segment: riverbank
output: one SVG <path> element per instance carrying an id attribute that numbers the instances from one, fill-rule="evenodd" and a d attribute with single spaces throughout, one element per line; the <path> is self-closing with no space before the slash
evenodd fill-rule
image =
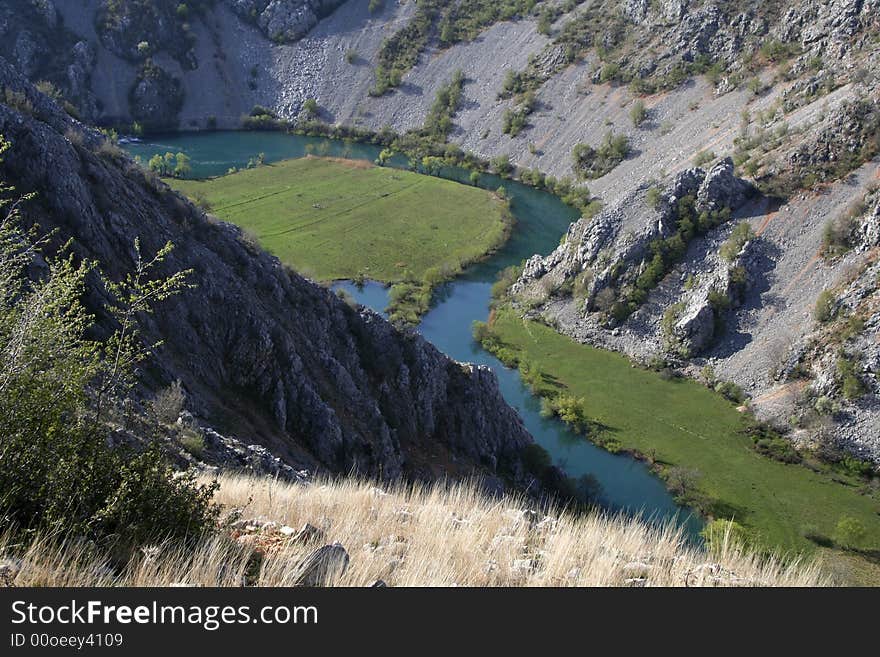
<path id="1" fill-rule="evenodd" d="M 297 271 L 317 280 L 374 280 L 392 286 L 388 312 L 392 322 L 413 326 L 428 309 L 434 287 L 460 274 L 467 266 L 490 255 L 507 241 L 514 221 L 507 200 L 495 193 L 443 179 L 374 165 L 365 160 L 310 156 L 253 167 L 206 180 L 171 180 L 171 185 L 219 217 L 248 231 L 259 244 Z"/>
<path id="2" fill-rule="evenodd" d="M 664 380 L 658 373 L 634 367 L 625 357 L 575 342 L 542 324 L 521 319 L 512 309 L 502 308 L 496 311 L 489 326 L 496 351 L 504 350 L 504 359 L 526 365 L 527 377 L 535 393 L 550 400 L 564 394 L 578 400 L 597 433 L 597 442 L 613 440 L 619 448 L 642 455 L 662 474 L 673 491 L 711 516 L 731 518 L 745 527 L 753 539 L 768 547 L 794 551 L 813 551 L 818 544 L 841 540 L 838 524 L 847 517 L 856 519 L 865 530 L 856 547 L 867 552 L 880 543 L 880 528 L 876 520 L 878 505 L 875 492 L 863 490 L 859 479 L 817 464 L 803 465 L 782 463 L 756 453 L 750 437 L 744 433 L 746 419 L 730 402 L 695 382 L 682 379 Z"/>

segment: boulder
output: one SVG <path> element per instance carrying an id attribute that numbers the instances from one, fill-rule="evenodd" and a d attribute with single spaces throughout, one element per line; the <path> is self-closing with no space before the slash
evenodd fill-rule
<path id="1" fill-rule="evenodd" d="M 309 587 L 326 586 L 342 575 L 347 570 L 349 562 L 349 555 L 342 545 L 337 543 L 319 548 L 311 553 L 298 565 L 293 581 L 293 585 Z"/>

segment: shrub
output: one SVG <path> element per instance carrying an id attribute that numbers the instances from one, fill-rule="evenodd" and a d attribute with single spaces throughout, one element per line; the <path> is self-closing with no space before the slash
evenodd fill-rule
<path id="1" fill-rule="evenodd" d="M 643 124 L 647 117 L 647 110 L 643 101 L 639 99 L 634 102 L 630 110 L 629 114 L 632 122 L 635 127 L 639 127 Z"/>
<path id="2" fill-rule="evenodd" d="M 671 493 L 679 500 L 686 500 L 691 498 L 696 491 L 701 474 L 698 470 L 679 466 L 675 466 L 668 469 L 665 474 L 666 484 Z"/>
<path id="3" fill-rule="evenodd" d="M 836 297 L 832 290 L 825 289 L 821 292 L 817 298 L 813 313 L 814 319 L 821 323 L 826 323 L 832 320 L 836 314 Z"/>
<path id="4" fill-rule="evenodd" d="M 512 137 L 517 137 L 527 125 L 528 121 L 528 113 L 521 108 L 506 109 L 502 117 L 502 133 L 508 134 Z"/>
<path id="5" fill-rule="evenodd" d="M 714 152 L 710 150 L 703 150 L 694 155 L 694 165 L 697 167 L 702 167 L 708 164 L 716 159 L 716 156 Z"/>
<path id="6" fill-rule="evenodd" d="M 847 548 L 854 549 L 861 545 L 867 535 L 867 531 L 864 525 L 859 519 L 849 516 L 843 516 L 838 522 L 835 529 L 834 536 L 835 541 L 840 545 Z"/>
<path id="7" fill-rule="evenodd" d="M 657 209 L 659 205 L 662 198 L 662 192 L 657 186 L 653 186 L 649 188 L 646 194 L 646 201 L 648 205 L 652 208 Z"/>
<path id="8" fill-rule="evenodd" d="M 734 403 L 741 405 L 745 402 L 747 398 L 740 386 L 732 382 L 717 382 L 715 386 L 715 391 Z"/>
<path id="9" fill-rule="evenodd" d="M 607 312 L 611 311 L 615 304 L 617 299 L 617 295 L 614 289 L 610 287 L 605 287 L 596 294 L 594 298 L 594 304 L 595 308 L 603 312 Z"/>
<path id="10" fill-rule="evenodd" d="M 835 405 L 832 399 L 825 396 L 821 396 L 814 402 L 814 410 L 820 415 L 826 416 L 835 414 Z"/>
<path id="11" fill-rule="evenodd" d="M 854 400 L 859 398 L 865 394 L 866 389 L 856 372 L 856 363 L 852 359 L 842 353 L 838 358 L 836 364 L 838 385 L 839 383 L 843 396 L 849 400 Z"/>
<path id="12" fill-rule="evenodd" d="M 701 532 L 701 536 L 705 539 L 707 549 L 714 554 L 720 554 L 726 546 L 728 549 L 751 550 L 755 545 L 755 538 L 752 532 L 739 523 L 732 520 L 718 518 L 708 522 Z"/>
<path id="13" fill-rule="evenodd" d="M 319 106 L 315 98 L 307 98 L 304 102 L 302 107 L 302 111 L 309 117 L 313 117 L 317 116 L 320 110 Z"/>
<path id="14" fill-rule="evenodd" d="M 150 440 L 142 450 L 111 449 L 107 410 L 124 405 L 134 381 L 133 367 L 144 358 L 135 318 L 183 287 L 186 271 L 166 279 L 155 279 L 155 272 L 172 248 L 168 245 L 152 260 L 143 260 L 135 242 L 136 270 L 122 282 L 105 282 L 112 301 L 107 309 L 122 328 L 100 345 L 85 337 L 93 321 L 82 302 L 88 280 L 94 275 L 93 266 L 66 256 L 46 258 L 49 268 L 47 277 L 30 283 L 24 275 L 39 244 L 33 245 L 17 227 L 17 213 L 14 209 L 0 225 L 0 297 L 8 302 L 0 304 L 0 377 L 3 388 L 0 398 L 0 498 L 5 513 L 19 531 L 55 531 L 60 537 L 83 536 L 92 540 L 117 541 L 128 544 L 171 537 L 180 539 L 194 537 L 213 525 L 217 512 L 211 503 L 215 487 L 197 484 L 194 474 L 174 473 L 158 440 Z M 0 203 L 9 211 L 9 200 Z"/>
<path id="15" fill-rule="evenodd" d="M 825 225 L 823 232 L 822 245 L 822 256 L 829 259 L 838 257 L 846 253 L 852 246 L 852 234 L 856 218 L 867 210 L 863 199 L 853 205 L 842 215 L 834 219 L 829 220 Z"/>
<path id="16" fill-rule="evenodd" d="M 184 409 L 186 398 L 181 381 L 177 380 L 168 387 L 156 394 L 151 404 L 153 412 L 159 422 L 165 424 L 171 424 L 177 421 L 181 413 Z"/>
<path id="17" fill-rule="evenodd" d="M 62 95 L 55 85 L 49 81 L 45 80 L 41 80 L 36 83 L 35 88 L 42 93 L 56 102 L 61 101 Z"/>
<path id="18" fill-rule="evenodd" d="M 204 436 L 199 432 L 189 429 L 185 429 L 179 439 L 179 441 L 184 450 L 196 458 L 201 458 L 205 449 L 205 443 Z"/>
<path id="19" fill-rule="evenodd" d="M 537 32 L 548 37 L 551 33 L 553 16 L 550 12 L 546 11 L 541 13 L 537 27 Z"/>
<path id="20" fill-rule="evenodd" d="M 720 256 L 727 262 L 733 262 L 742 250 L 746 243 L 755 238 L 755 234 L 749 222 L 745 221 L 736 226 L 730 236 L 722 246 L 719 252 Z"/>
<path id="21" fill-rule="evenodd" d="M 611 132 L 607 132 L 601 143 L 597 148 L 584 144 L 576 144 L 572 151 L 573 167 L 579 177 L 589 179 L 599 178 L 607 174 L 623 161 L 628 155 L 630 151 L 629 139 L 624 135 L 615 135 Z"/>
<path id="22" fill-rule="evenodd" d="M 775 460 L 785 463 L 797 463 L 801 462 L 801 457 L 790 441 L 780 434 L 768 424 L 756 422 L 747 427 L 746 432 L 752 440 L 756 451 Z"/>
<path id="23" fill-rule="evenodd" d="M 4 88 L 4 100 L 5 104 L 23 114 L 33 115 L 34 111 L 33 105 L 24 92 L 17 92 L 9 88 Z"/>
<path id="24" fill-rule="evenodd" d="M 502 154 L 492 159 L 491 164 L 492 169 L 498 174 L 502 176 L 508 175 L 513 172 L 513 167 L 510 161 L 510 157 L 506 154 Z"/>
<path id="25" fill-rule="evenodd" d="M 493 299 L 501 299 L 506 293 L 513 283 L 518 279 L 522 272 L 522 266 L 517 266 L 513 265 L 506 268 L 499 273 L 496 282 L 493 284 L 491 292 Z"/>
<path id="26" fill-rule="evenodd" d="M 465 81 L 465 76 L 461 70 L 456 70 L 449 83 L 441 87 L 438 91 L 434 102 L 426 118 L 422 133 L 426 136 L 439 142 L 445 141 L 453 127 L 453 118 L 458 111 L 463 98 L 463 88 Z"/>
<path id="27" fill-rule="evenodd" d="M 575 398 L 574 396 L 565 394 L 560 394 L 549 400 L 549 406 L 552 410 L 554 414 L 558 417 L 576 432 L 582 434 L 588 434 L 592 423 L 586 413 L 584 406 L 586 401 L 582 398 Z"/>

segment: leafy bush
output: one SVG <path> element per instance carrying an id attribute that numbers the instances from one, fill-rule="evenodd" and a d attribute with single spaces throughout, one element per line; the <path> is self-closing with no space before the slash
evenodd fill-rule
<path id="1" fill-rule="evenodd" d="M 435 100 L 425 120 L 423 134 L 439 141 L 445 141 L 453 127 L 452 119 L 458 111 L 461 104 L 465 77 L 461 70 L 456 70 L 449 83 L 438 90 Z"/>
<path id="2" fill-rule="evenodd" d="M 182 430 L 179 440 L 180 444 L 188 453 L 197 458 L 201 458 L 205 449 L 205 440 L 203 435 L 196 431 L 189 429 Z"/>
<path id="3" fill-rule="evenodd" d="M 629 139 L 624 135 L 615 135 L 609 131 L 597 148 L 584 144 L 577 144 L 572 151 L 573 166 L 576 173 L 580 178 L 593 179 L 599 178 L 610 172 L 626 158 L 630 151 Z"/>
<path id="4" fill-rule="evenodd" d="M 639 127 L 643 124 L 647 117 L 647 110 L 645 104 L 642 100 L 638 99 L 633 103 L 629 114 L 632 122 L 635 127 Z"/>
<path id="5" fill-rule="evenodd" d="M 844 254 L 852 248 L 852 238 L 853 230 L 856 224 L 856 219 L 867 210 L 866 201 L 862 199 L 850 206 L 844 214 L 827 222 L 823 230 L 822 249 L 822 256 L 828 259 L 839 257 Z"/>
<path id="6" fill-rule="evenodd" d="M 510 161 L 510 157 L 506 154 L 503 154 L 496 157 L 491 160 L 491 166 L 494 171 L 500 175 L 509 175 L 513 170 L 513 166 Z"/>
<path id="7" fill-rule="evenodd" d="M 320 110 L 319 106 L 316 99 L 312 98 L 307 98 L 304 102 L 302 107 L 302 111 L 308 116 L 313 117 L 317 116 Z"/>
<path id="8" fill-rule="evenodd" d="M 30 281 L 24 275 L 42 244 L 35 244 L 19 230 L 16 206 L 8 199 L 0 201 L 3 218 L 0 224 L 0 506 L 19 531 L 51 531 L 62 537 L 73 536 L 129 544 L 168 537 L 180 539 L 194 537 L 213 525 L 217 511 L 211 504 L 214 486 L 198 485 L 193 474 L 174 473 L 158 441 L 149 441 L 142 451 L 109 447 L 109 411 L 124 404 L 133 382 L 133 367 L 144 358 L 135 318 L 183 287 L 187 271 L 163 280 L 152 275 L 171 249 L 169 244 L 150 261 L 138 257 L 136 271 L 121 282 L 105 282 L 113 300 L 107 309 L 115 318 L 120 329 L 101 344 L 87 338 L 93 319 L 82 303 L 87 280 L 95 274 L 92 263 L 77 263 L 72 256 L 48 257 L 48 273 L 40 280 Z"/>
<path id="9" fill-rule="evenodd" d="M 697 153 L 694 157 L 694 165 L 697 167 L 702 167 L 708 164 L 716 159 L 716 156 L 714 152 L 710 150 L 704 150 Z"/>
<path id="10" fill-rule="evenodd" d="M 686 501 L 693 498 L 696 492 L 701 475 L 699 471 L 694 469 L 678 466 L 669 468 L 664 474 L 667 487 L 677 500 L 682 501 Z"/>
<path id="11" fill-rule="evenodd" d="M 767 424 L 756 422 L 747 427 L 746 432 L 753 441 L 756 451 L 775 460 L 786 463 L 798 463 L 802 460 L 800 455 L 789 440 L 784 437 L 777 431 Z"/>
<path id="12" fill-rule="evenodd" d="M 560 394 L 552 398 L 542 400 L 542 411 L 543 413 L 545 403 L 550 411 L 564 422 L 576 432 L 582 434 L 589 434 L 592 423 L 585 411 L 585 399 L 566 394 Z"/>
<path id="13" fill-rule="evenodd" d="M 859 398 L 865 394 L 866 390 L 865 386 L 859 377 L 856 371 L 856 364 L 854 360 L 842 353 L 838 358 L 836 364 L 838 385 L 839 383 L 843 396 L 849 400 L 854 400 Z"/>
<path id="14" fill-rule="evenodd" d="M 845 516 L 840 519 L 835 528 L 834 537 L 835 541 L 840 545 L 851 549 L 859 547 L 867 535 L 867 531 L 864 525 L 859 519 L 849 516 Z"/>
<path id="15" fill-rule="evenodd" d="M 826 323 L 832 320 L 836 314 L 836 296 L 832 290 L 826 289 L 819 294 L 814 308 L 813 315 L 815 320 L 821 323 Z"/>
<path id="16" fill-rule="evenodd" d="M 717 382 L 714 389 L 717 392 L 726 398 L 730 401 L 739 405 L 743 404 L 747 398 L 741 387 L 732 382 Z"/>
<path id="17" fill-rule="evenodd" d="M 181 381 L 177 380 L 168 387 L 156 394 L 151 404 L 153 412 L 159 422 L 165 424 L 172 424 L 177 421 L 181 413 L 184 409 L 186 398 Z"/>
<path id="18" fill-rule="evenodd" d="M 499 273 L 496 281 L 492 287 L 492 299 L 499 300 L 503 297 L 514 282 L 518 279 L 522 272 L 523 267 L 514 265 L 506 268 Z"/>
<path id="19" fill-rule="evenodd" d="M 734 229 L 732 233 L 722 246 L 719 252 L 721 257 L 728 262 L 733 262 L 742 250 L 746 243 L 754 239 L 756 235 L 749 222 L 745 221 L 738 224 Z"/>

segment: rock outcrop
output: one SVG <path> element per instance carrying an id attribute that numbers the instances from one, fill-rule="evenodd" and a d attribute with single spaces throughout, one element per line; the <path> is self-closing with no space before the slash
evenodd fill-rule
<path id="1" fill-rule="evenodd" d="M 219 430 L 265 446 L 289 464 L 302 468 L 361 474 L 388 479 L 481 475 L 495 482 L 528 482 L 520 453 L 531 440 L 516 413 L 504 403 L 491 371 L 452 361 L 416 334 L 401 333 L 373 312 L 352 309 L 327 290 L 284 268 L 279 261 L 251 245 L 236 227 L 213 220 L 104 141 L 102 136 L 75 122 L 0 59 L 0 85 L 28 97 L 30 111 L 0 104 L 0 132 L 12 143 L 0 167 L 0 175 L 21 193 L 36 192 L 36 199 L 25 206 L 26 217 L 46 230 L 56 230 L 55 243 L 73 239 L 76 254 L 100 262 L 106 276 L 118 280 L 133 268 L 133 241 L 139 237 L 144 253 L 153 253 L 170 240 L 176 245 L 163 274 L 193 268 L 194 289 L 161 305 L 153 315 L 140 318 L 146 341 L 163 341 L 143 375 L 144 395 L 179 378 L 186 391 L 190 410 Z M 96 279 L 90 287 L 87 302 L 98 310 L 107 293 Z M 99 312 L 96 338 L 108 329 L 111 320 Z"/>
<path id="2" fill-rule="evenodd" d="M 602 291 L 614 286 L 619 288 L 632 283 L 641 274 L 651 256 L 650 245 L 654 240 L 667 238 L 675 233 L 678 216 L 678 204 L 681 199 L 691 196 L 695 201 L 695 214 L 740 208 L 752 190 L 751 186 L 734 175 L 733 161 L 726 157 L 707 172 L 700 168 L 689 169 L 678 174 L 653 208 L 645 202 L 645 189 L 636 190 L 621 201 L 600 211 L 595 217 L 581 219 L 571 225 L 564 241 L 554 252 L 545 257 L 537 255 L 528 260 L 520 278 L 510 289 L 518 297 L 542 298 L 550 288 L 563 286 L 572 277 L 588 272 L 584 293 L 584 310 L 595 310 L 597 299 Z"/>
<path id="3" fill-rule="evenodd" d="M 186 69 L 196 69 L 199 64 L 194 52 L 195 40 L 190 23 L 198 6 L 194 4 L 191 10 L 188 4 L 170 0 L 101 0 L 95 13 L 96 31 L 102 43 L 109 51 L 126 60 L 133 62 L 141 62 L 146 58 L 160 52 L 167 52 Z"/>
<path id="4" fill-rule="evenodd" d="M 0 4 L 0 55 L 15 65 L 17 69 L 34 82 L 41 81 L 51 83 L 63 96 L 75 106 L 83 117 L 92 119 L 98 116 L 98 102 L 91 88 L 91 77 L 95 64 L 95 53 L 92 45 L 71 32 L 64 24 L 53 0 L 29 0 L 25 2 Z"/>
<path id="5" fill-rule="evenodd" d="M 254 22 L 265 36 L 274 42 L 288 43 L 298 40 L 316 25 L 320 19 L 326 17 L 346 0 L 227 0 L 227 3 L 236 14 L 246 21 Z"/>
<path id="6" fill-rule="evenodd" d="M 129 96 L 131 117 L 147 129 L 152 130 L 173 129 L 177 127 L 177 117 L 184 101 L 184 93 L 181 82 L 162 68 L 148 60 L 141 69 Z"/>

